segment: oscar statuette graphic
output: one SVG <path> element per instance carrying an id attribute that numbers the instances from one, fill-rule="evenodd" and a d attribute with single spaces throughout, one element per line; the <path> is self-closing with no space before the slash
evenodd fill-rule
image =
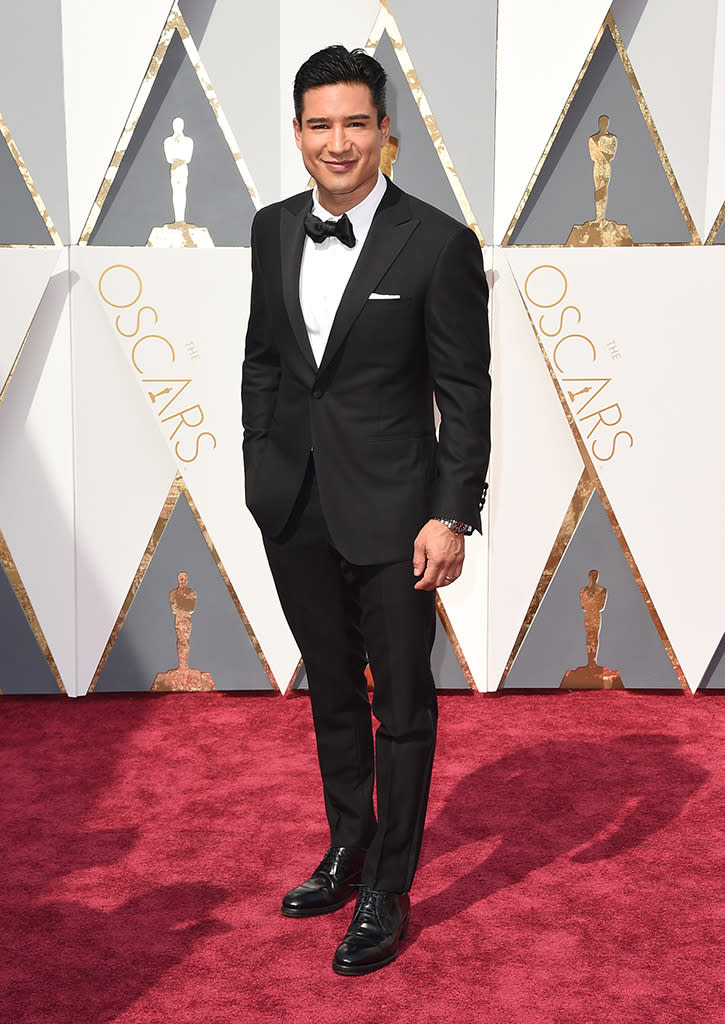
<path id="1" fill-rule="evenodd" d="M 399 139 L 391 135 L 385 145 L 381 150 L 379 163 L 380 171 L 392 181 L 393 179 L 393 165 L 397 158 L 399 146 Z"/>
<path id="2" fill-rule="evenodd" d="M 599 571 L 593 568 L 589 573 L 589 585 L 581 588 L 579 592 L 579 603 L 584 612 L 584 625 L 586 640 L 587 664 L 565 672 L 559 688 L 570 689 L 624 689 L 620 674 L 615 670 L 599 665 L 597 661 L 602 614 L 607 600 L 607 590 L 598 583 Z"/>
<path id="3" fill-rule="evenodd" d="M 197 594 L 188 584 L 188 574 L 182 571 L 178 573 L 178 586 L 169 592 L 169 602 L 174 618 L 177 646 L 178 664 L 176 668 L 156 675 L 152 688 L 156 692 L 185 691 L 208 691 L 214 689 L 214 682 L 209 674 L 189 667 L 190 636 L 192 626 L 191 617 L 197 604 Z"/>
<path id="4" fill-rule="evenodd" d="M 609 117 L 602 114 L 599 118 L 599 131 L 588 139 L 590 157 L 593 162 L 593 173 L 595 208 L 595 219 L 573 227 L 565 245 L 582 247 L 591 246 L 630 246 L 634 244 L 628 226 L 605 218 L 612 170 L 611 164 L 615 156 L 618 142 L 617 137 L 609 131 Z"/>
<path id="5" fill-rule="evenodd" d="M 166 138 L 163 143 L 165 156 L 170 168 L 170 180 L 174 218 L 174 222 L 152 229 L 147 243 L 148 247 L 169 248 L 195 247 L 202 248 L 214 248 L 209 229 L 185 222 L 189 168 L 194 149 L 194 141 L 184 133 L 184 120 L 180 117 L 174 117 L 172 124 L 172 135 Z"/>

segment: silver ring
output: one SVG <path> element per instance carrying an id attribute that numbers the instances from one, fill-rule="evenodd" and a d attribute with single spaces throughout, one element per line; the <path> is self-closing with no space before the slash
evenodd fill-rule
<path id="1" fill-rule="evenodd" d="M 449 581 L 453 581 L 455 579 L 454 577 L 446 576 L 445 575 L 445 580 Z"/>

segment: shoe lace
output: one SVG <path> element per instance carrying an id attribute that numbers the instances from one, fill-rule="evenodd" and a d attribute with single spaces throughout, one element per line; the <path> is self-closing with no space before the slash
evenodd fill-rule
<path id="1" fill-rule="evenodd" d="M 369 922 L 375 924 L 379 923 L 380 917 L 379 911 L 383 902 L 385 894 L 371 889 L 367 886 L 361 886 L 352 920 L 358 923 Z"/>

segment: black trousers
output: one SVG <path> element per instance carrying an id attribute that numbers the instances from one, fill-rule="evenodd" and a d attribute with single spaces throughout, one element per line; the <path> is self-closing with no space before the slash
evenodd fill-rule
<path id="1" fill-rule="evenodd" d="M 430 784 L 436 734 L 437 702 L 429 660 L 435 633 L 435 594 L 415 590 L 411 556 L 406 562 L 363 566 L 350 565 L 335 548 L 324 521 L 312 463 L 285 532 L 275 539 L 263 539 L 282 608 L 303 657 L 308 680 L 331 844 L 367 849 L 362 882 L 372 888 L 401 893 L 410 890 L 418 859 Z M 372 707 L 378 726 L 373 744 L 372 721 L 364 671 L 369 660 L 375 684 Z M 376 783 L 377 819 L 372 803 Z"/>

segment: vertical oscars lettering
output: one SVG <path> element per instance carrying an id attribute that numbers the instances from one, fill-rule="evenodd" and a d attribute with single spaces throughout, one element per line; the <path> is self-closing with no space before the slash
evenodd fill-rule
<path id="1" fill-rule="evenodd" d="M 168 369 L 176 360 L 176 349 L 173 343 L 162 334 L 150 330 L 158 324 L 159 313 L 152 305 L 139 305 L 143 291 L 143 283 L 137 271 L 125 264 L 114 264 L 104 269 L 98 280 L 99 294 L 106 305 L 120 311 L 114 320 L 115 331 L 130 343 L 130 356 L 133 366 L 146 388 L 147 396 L 162 423 L 168 424 L 169 441 L 176 439 L 174 449 L 177 458 L 184 463 L 193 463 L 203 451 L 216 449 L 216 436 L 208 430 L 199 431 L 205 419 L 203 408 L 198 402 L 187 404 L 194 391 L 184 394 L 192 384 L 192 378 L 167 376 Z"/>
<path id="2" fill-rule="evenodd" d="M 560 268 L 549 264 L 536 266 L 527 276 L 524 285 L 524 292 L 531 305 L 543 311 L 534 324 L 541 337 L 547 339 L 543 342 L 574 416 L 594 458 L 601 462 L 609 462 L 618 453 L 634 446 L 634 438 L 628 429 L 617 429 L 624 419 L 622 407 L 614 398 L 613 378 L 608 376 L 590 376 L 592 365 L 597 363 L 601 355 L 608 355 L 610 359 L 621 357 L 611 342 L 602 353 L 587 334 L 572 330 L 581 324 L 582 312 L 575 304 L 562 305 L 568 291 L 568 279 Z"/>

